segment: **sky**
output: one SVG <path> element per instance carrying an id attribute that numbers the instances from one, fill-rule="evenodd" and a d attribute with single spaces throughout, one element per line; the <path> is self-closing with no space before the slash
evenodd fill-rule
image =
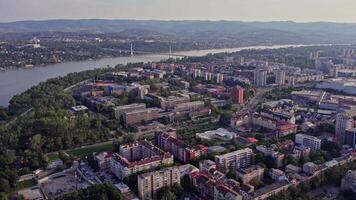
<path id="1" fill-rule="evenodd" d="M 96 18 L 105 19 L 148 19 L 171 20 L 230 20 L 253 21 L 285 21 L 290 20 L 299 22 L 322 21 L 347 22 L 356 22 L 356 0 L 0 0 L 0 21 L 5 22 L 27 20 L 66 19 L 92 19 Z"/>

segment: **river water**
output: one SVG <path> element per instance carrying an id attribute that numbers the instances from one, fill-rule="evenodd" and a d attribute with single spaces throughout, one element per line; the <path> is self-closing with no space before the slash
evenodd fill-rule
<path id="1" fill-rule="evenodd" d="M 104 58 L 99 60 L 80 61 L 74 62 L 68 62 L 37 67 L 27 69 L 23 68 L 17 69 L 12 69 L 0 72 L 0 106 L 7 106 L 11 98 L 15 95 L 23 92 L 33 86 L 48 79 L 65 75 L 72 72 L 77 72 L 97 68 L 109 66 L 114 66 L 118 64 L 123 64 L 139 62 L 146 62 L 159 61 L 164 59 L 168 59 L 168 55 L 163 55 L 154 54 L 150 55 L 142 55 L 127 57 Z M 200 50 L 179 52 L 175 52 L 173 54 L 189 56 L 203 56 L 212 53 L 231 52 L 235 52 L 247 49 L 272 49 L 305 46 L 314 46 L 312 45 L 277 45 L 273 46 L 257 46 L 237 48 L 221 49 Z"/>

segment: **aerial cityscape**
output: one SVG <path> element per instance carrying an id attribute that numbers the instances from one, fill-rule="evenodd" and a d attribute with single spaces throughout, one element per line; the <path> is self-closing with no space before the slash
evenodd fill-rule
<path id="1" fill-rule="evenodd" d="M 128 0 L 106 1 L 92 0 L 34 1 L 18 0 L 12 1 L 0 0 L 0 200 L 237 200 L 356 200 L 356 16 L 354 9 L 356 2 L 345 0 L 286 1 L 278 0 L 257 1 L 229 0 L 225 2 L 210 0 L 158 0 L 146 1 Z"/>

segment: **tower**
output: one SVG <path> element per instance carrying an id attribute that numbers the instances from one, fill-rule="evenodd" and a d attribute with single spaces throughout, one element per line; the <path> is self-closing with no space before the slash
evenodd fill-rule
<path id="1" fill-rule="evenodd" d="M 134 55 L 133 48 L 133 43 L 131 43 L 131 51 L 130 55 L 133 56 Z"/>
<path id="2" fill-rule="evenodd" d="M 171 58 L 172 54 L 172 48 L 170 44 L 169 46 L 169 58 Z"/>
<path id="3" fill-rule="evenodd" d="M 275 83 L 278 85 L 284 85 L 285 83 L 286 78 L 285 75 L 286 75 L 285 71 L 281 70 L 277 70 L 275 73 Z"/>
<path id="4" fill-rule="evenodd" d="M 266 70 L 256 69 L 254 72 L 254 85 L 258 87 L 262 87 L 266 86 L 267 78 L 267 72 Z"/>
<path id="5" fill-rule="evenodd" d="M 341 112 L 336 115 L 335 133 L 337 143 L 341 146 L 344 144 L 345 140 L 345 135 L 346 131 L 352 129 L 354 126 L 354 120 L 349 116 L 345 113 L 344 113 Z"/>

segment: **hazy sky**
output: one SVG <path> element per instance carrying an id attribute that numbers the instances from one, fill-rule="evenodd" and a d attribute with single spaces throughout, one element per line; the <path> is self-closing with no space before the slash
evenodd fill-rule
<path id="1" fill-rule="evenodd" d="M 219 20 L 223 19 L 228 20 L 261 21 L 283 20 L 306 21 L 327 21 L 350 22 L 356 22 L 356 0 L 0 0 L 0 21 L 4 22 L 9 21 L 43 19 L 68 19 L 91 18 L 126 19 L 161 19 L 165 20 L 176 19 L 196 19 Z"/>

